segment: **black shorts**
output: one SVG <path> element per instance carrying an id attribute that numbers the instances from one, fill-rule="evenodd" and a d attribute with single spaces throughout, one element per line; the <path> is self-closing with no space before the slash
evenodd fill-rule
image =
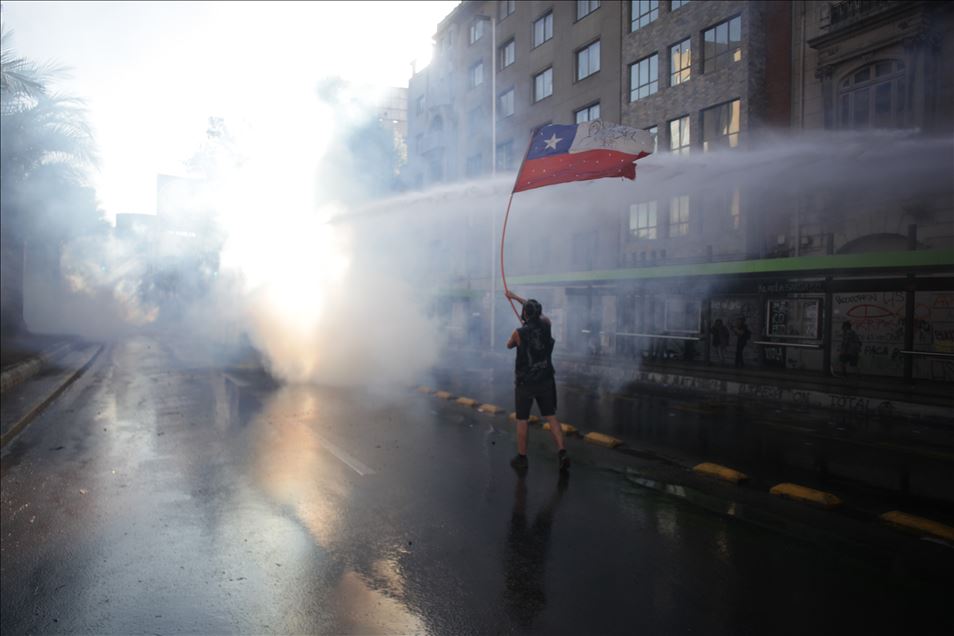
<path id="1" fill-rule="evenodd" d="M 529 418 L 532 405 L 535 399 L 542 417 L 554 415 L 557 407 L 557 394 L 555 380 L 551 379 L 539 384 L 516 385 L 515 390 L 515 403 L 516 419 L 525 421 Z"/>

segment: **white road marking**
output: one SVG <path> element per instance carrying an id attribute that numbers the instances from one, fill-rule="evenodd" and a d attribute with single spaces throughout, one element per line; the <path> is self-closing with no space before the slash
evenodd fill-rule
<path id="1" fill-rule="evenodd" d="M 316 441 L 325 449 L 361 476 L 372 475 L 376 472 L 337 446 L 320 437 L 315 436 Z"/>

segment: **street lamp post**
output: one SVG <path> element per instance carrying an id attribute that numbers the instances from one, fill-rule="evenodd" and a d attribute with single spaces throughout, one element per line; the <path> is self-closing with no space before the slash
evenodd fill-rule
<path id="1" fill-rule="evenodd" d="M 479 19 L 488 21 L 491 28 L 491 63 L 490 67 L 491 73 L 491 173 L 493 178 L 496 174 L 496 70 L 497 65 L 496 32 L 496 16 L 492 14 L 491 16 L 481 15 Z M 492 350 L 496 340 L 495 329 L 496 307 L 496 234 L 495 211 L 491 205 L 490 216 L 490 227 L 491 231 L 490 250 L 491 259 L 490 276 L 490 346 Z"/>

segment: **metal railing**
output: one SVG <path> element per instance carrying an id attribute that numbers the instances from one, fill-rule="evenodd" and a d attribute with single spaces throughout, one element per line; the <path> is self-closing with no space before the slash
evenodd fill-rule
<path id="1" fill-rule="evenodd" d="M 786 347 L 806 349 L 821 349 L 821 344 L 806 344 L 783 342 L 761 341 L 753 341 L 753 344 L 767 346 Z"/>
<path id="2" fill-rule="evenodd" d="M 905 350 L 901 350 L 900 353 L 904 355 L 916 356 L 945 358 L 954 359 L 954 354 L 950 353 L 932 352 L 923 351 Z"/>

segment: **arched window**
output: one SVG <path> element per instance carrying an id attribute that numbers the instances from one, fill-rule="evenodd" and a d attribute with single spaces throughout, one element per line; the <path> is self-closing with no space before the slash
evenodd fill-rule
<path id="1" fill-rule="evenodd" d="M 839 124 L 841 128 L 865 129 L 870 128 L 899 128 L 904 126 L 906 105 L 905 94 L 905 67 L 902 62 L 895 60 L 879 60 L 856 70 L 844 77 L 839 84 Z"/>

